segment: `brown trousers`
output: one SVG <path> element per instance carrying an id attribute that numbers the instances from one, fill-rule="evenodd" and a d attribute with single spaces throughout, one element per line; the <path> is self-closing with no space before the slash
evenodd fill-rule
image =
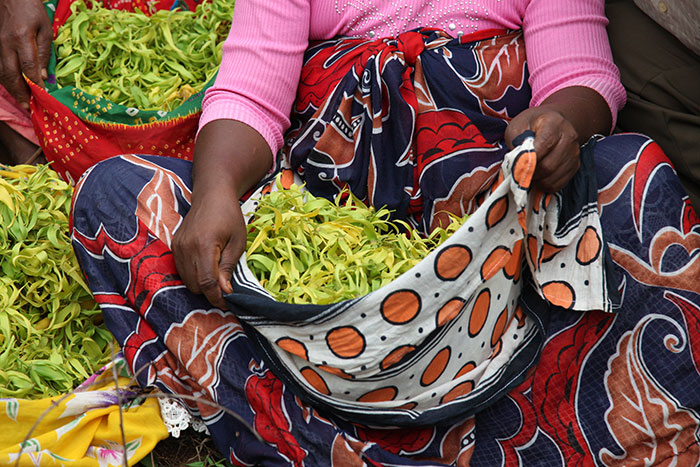
<path id="1" fill-rule="evenodd" d="M 644 133 L 656 140 L 671 160 L 696 210 L 700 213 L 700 56 L 696 55 L 634 5 L 632 0 L 607 0 L 606 13 L 609 19 L 608 33 L 615 62 L 620 69 L 622 82 L 627 92 L 627 103 L 618 116 L 617 131 Z"/>

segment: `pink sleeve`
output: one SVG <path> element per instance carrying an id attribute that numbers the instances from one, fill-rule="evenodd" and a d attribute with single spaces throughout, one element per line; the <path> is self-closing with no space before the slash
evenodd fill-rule
<path id="1" fill-rule="evenodd" d="M 611 110 L 614 127 L 618 112 L 625 103 L 626 95 L 619 78 L 619 71 L 613 62 L 606 31 L 607 21 L 604 12 L 604 0 L 531 0 L 525 12 L 523 23 L 524 36 L 533 95 L 531 105 L 536 106 L 557 90 L 571 86 L 585 86 L 598 92 L 607 102 Z"/>
<path id="2" fill-rule="evenodd" d="M 299 81 L 303 58 L 308 42 L 310 7 L 308 0 L 237 0 L 231 30 L 223 46 L 222 62 L 214 85 L 207 90 L 202 103 L 202 113 L 199 125 L 200 129 L 209 122 L 218 119 L 230 119 L 243 122 L 259 132 L 269 145 L 275 155 L 283 143 L 283 132 L 290 126 L 289 117 Z"/>

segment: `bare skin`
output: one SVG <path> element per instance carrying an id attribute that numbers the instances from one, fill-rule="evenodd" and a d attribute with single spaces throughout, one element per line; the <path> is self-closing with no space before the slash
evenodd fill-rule
<path id="1" fill-rule="evenodd" d="M 0 163 L 11 165 L 20 164 L 29 160 L 36 153 L 37 146 L 10 128 L 7 124 L 0 122 Z"/>
<path id="2" fill-rule="evenodd" d="M 192 207 L 174 237 L 172 246 L 177 268 L 186 286 L 194 293 L 203 293 L 213 306 L 228 308 L 221 293 L 231 293 L 230 276 L 245 247 L 246 231 L 238 199 L 258 182 L 271 167 L 272 159 L 271 151 L 262 136 L 249 126 L 232 120 L 217 120 L 206 125 L 200 132 L 194 154 Z M 571 87 L 555 92 L 539 106 L 525 110 L 511 121 L 505 133 L 506 143 L 511 145 L 514 138 L 529 129 L 535 132 L 535 147 L 538 157 L 538 164 L 534 178 L 535 187 L 552 193 L 563 188 L 579 168 L 579 146 L 595 134 L 609 134 L 612 117 L 606 101 L 596 92 L 584 87 Z"/>
<path id="3" fill-rule="evenodd" d="M 3 0 L 0 4 L 0 83 L 18 102 L 23 108 L 28 109 L 30 92 L 22 74 L 35 83 L 43 87 L 47 75 L 46 68 L 49 60 L 52 34 L 51 25 L 41 0 Z"/>
<path id="4" fill-rule="evenodd" d="M 569 87 L 556 92 L 543 101 L 539 106 L 527 109 L 515 117 L 508 126 L 505 133 L 506 142 L 511 148 L 513 139 L 526 130 L 533 130 L 536 135 L 534 144 L 538 159 L 534 180 L 535 187 L 547 192 L 556 192 L 563 188 L 573 176 L 580 166 L 579 147 L 595 134 L 609 134 L 612 126 L 612 115 L 606 102 L 597 92 L 585 87 Z"/>
<path id="5" fill-rule="evenodd" d="M 15 98 L 22 108 L 29 109 L 30 91 L 23 76 L 42 87 L 47 75 L 46 68 L 49 60 L 52 34 L 51 25 L 41 0 L 3 0 L 0 4 L 0 84 Z M 0 159 L 3 163 L 16 164 L 26 162 L 35 152 L 37 147 L 0 121 Z"/>
<path id="6" fill-rule="evenodd" d="M 198 137 L 194 152 L 192 206 L 173 238 L 172 247 L 177 269 L 188 288 L 195 293 L 203 293 L 212 304 L 221 308 L 227 308 L 221 292 L 231 293 L 230 278 L 233 270 L 245 247 L 246 233 L 243 215 L 237 200 L 260 180 L 270 169 L 272 162 L 272 154 L 268 145 L 259 133 L 243 123 L 231 120 L 215 120 L 204 126 Z"/>

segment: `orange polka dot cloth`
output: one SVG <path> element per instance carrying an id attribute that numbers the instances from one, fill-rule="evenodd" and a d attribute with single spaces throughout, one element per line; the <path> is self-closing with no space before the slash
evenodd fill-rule
<path id="1" fill-rule="evenodd" d="M 116 104 L 108 99 L 92 95 L 78 88 L 71 86 L 58 87 L 55 72 L 57 58 L 55 48 L 52 48 L 47 70 L 46 89 L 29 82 L 32 94 L 30 109 L 32 124 L 44 154 L 61 177 L 72 183 L 91 165 L 110 156 L 132 152 L 164 155 L 185 159 L 191 159 L 204 90 L 213 82 L 213 77 L 201 91 L 193 95 L 173 110 L 143 110 Z M 132 11 L 137 8 L 147 12 L 150 8 L 168 9 L 175 5 L 193 10 L 198 2 L 191 0 L 108 0 L 103 2 L 106 8 Z M 50 0 L 44 4 L 53 25 L 54 39 L 59 27 L 63 25 L 71 14 L 70 5 L 76 0 Z"/>
<path id="2" fill-rule="evenodd" d="M 498 175 L 482 205 L 475 210 L 459 230 L 411 270 L 384 287 L 358 299 L 327 306 L 288 305 L 275 302 L 241 260 L 233 276 L 234 292 L 226 297 L 260 353 L 269 362 L 277 375 L 311 404 L 352 420 L 374 425 L 416 426 L 463 418 L 517 383 L 533 363 L 542 342 L 542 325 L 535 300 L 527 301 L 524 283 L 532 284 L 540 297 L 552 305 L 575 311 L 603 310 L 611 313 L 616 307 L 617 294 L 608 295 L 606 261 L 606 251 L 597 210 L 586 205 L 595 195 L 595 190 L 579 190 L 590 187 L 590 148 L 584 151 L 585 169 L 580 172 L 570 190 L 578 184 L 577 205 L 563 202 L 560 196 L 546 196 L 529 190 L 536 163 L 532 132 L 515 141 L 520 144 L 505 156 Z M 243 212 L 254 211 L 257 193 L 243 204 Z"/>

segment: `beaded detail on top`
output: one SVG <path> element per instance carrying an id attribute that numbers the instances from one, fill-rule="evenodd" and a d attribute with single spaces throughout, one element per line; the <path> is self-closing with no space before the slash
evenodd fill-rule
<path id="1" fill-rule="evenodd" d="M 429 0 L 410 2 L 406 2 L 398 8 L 392 0 L 335 0 L 335 11 L 342 16 L 349 14 L 355 18 L 348 24 L 347 32 L 351 34 L 360 31 L 365 31 L 364 36 L 372 39 L 378 35 L 383 36 L 396 35 L 403 31 L 419 27 L 435 27 L 448 31 L 453 37 L 478 31 L 480 19 L 488 17 L 489 13 L 481 0 L 463 0 L 456 2 L 451 2 L 444 0 Z M 367 30 L 367 24 L 382 24 L 381 31 Z"/>

